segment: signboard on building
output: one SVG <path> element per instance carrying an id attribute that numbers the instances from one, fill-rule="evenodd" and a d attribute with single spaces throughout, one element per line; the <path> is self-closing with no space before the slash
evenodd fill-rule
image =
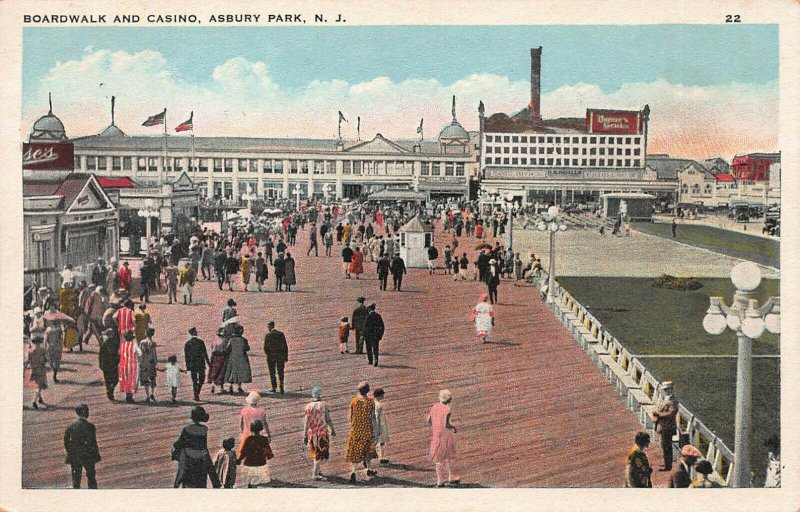
<path id="1" fill-rule="evenodd" d="M 594 133 L 627 134 L 637 134 L 642 133 L 642 123 L 641 112 L 635 111 L 604 110 L 588 109 L 586 115 L 586 126 L 587 132 Z"/>
<path id="2" fill-rule="evenodd" d="M 74 148 L 73 143 L 46 143 L 36 142 L 34 143 L 23 143 L 22 160 L 22 168 L 28 170 L 74 170 Z"/>

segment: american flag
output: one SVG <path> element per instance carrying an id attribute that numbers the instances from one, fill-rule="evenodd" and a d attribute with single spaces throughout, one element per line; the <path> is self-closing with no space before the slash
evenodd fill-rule
<path id="1" fill-rule="evenodd" d="M 175 128 L 175 131 L 178 132 L 193 130 L 193 111 L 192 111 L 188 120 L 182 123 Z"/>
<path id="2" fill-rule="evenodd" d="M 141 126 L 151 126 L 163 124 L 165 119 L 166 113 L 166 107 L 164 111 L 158 114 L 148 117 L 146 121 Z"/>

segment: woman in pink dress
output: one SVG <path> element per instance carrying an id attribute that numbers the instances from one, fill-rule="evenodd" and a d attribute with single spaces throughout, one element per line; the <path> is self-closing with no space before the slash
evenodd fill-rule
<path id="1" fill-rule="evenodd" d="M 356 247 L 354 252 L 352 258 L 349 269 L 350 274 L 354 275 L 357 280 L 359 277 L 363 272 L 363 253 L 361 253 L 360 248 Z"/>
<path id="2" fill-rule="evenodd" d="M 240 420 L 241 442 L 251 434 L 250 426 L 254 420 L 260 420 L 264 428 L 264 433 L 268 440 L 271 436 L 268 424 L 265 410 L 258 406 L 260 398 L 260 394 L 258 390 L 251 390 L 245 399 L 245 404 L 240 413 Z"/>
<path id="3" fill-rule="evenodd" d="M 435 463 L 437 478 L 437 487 L 443 487 L 447 485 L 457 485 L 461 480 L 457 477 L 453 477 L 451 462 L 455 458 L 456 452 L 455 439 L 456 427 L 450 423 L 451 411 L 450 404 L 452 400 L 451 392 L 442 389 L 439 393 L 439 402 L 432 407 L 427 418 L 427 424 L 431 426 L 432 435 L 428 460 Z M 445 475 L 447 479 L 445 484 Z"/>
<path id="4" fill-rule="evenodd" d="M 327 404 L 321 400 L 321 389 L 317 386 L 313 386 L 311 390 L 312 401 L 306 405 L 304 413 L 305 417 L 304 434 L 304 445 L 308 448 L 310 457 L 313 461 L 312 474 L 312 479 L 318 481 L 327 478 L 321 472 L 321 467 L 324 461 L 329 459 L 330 451 L 330 437 L 336 436 Z"/>

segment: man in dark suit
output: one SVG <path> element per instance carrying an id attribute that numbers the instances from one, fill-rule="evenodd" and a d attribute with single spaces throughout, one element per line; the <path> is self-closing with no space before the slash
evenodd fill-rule
<path id="1" fill-rule="evenodd" d="M 288 345 L 284 333 L 275 329 L 275 324 L 273 320 L 268 323 L 268 331 L 264 337 L 264 352 L 266 354 L 272 389 L 272 393 L 275 393 L 278 386 L 278 378 L 280 382 L 279 388 L 280 394 L 284 394 L 285 390 L 284 383 L 284 374 L 285 364 L 288 360 Z"/>
<path id="2" fill-rule="evenodd" d="M 379 282 L 379 289 L 384 291 L 386 290 L 388 277 L 390 270 L 390 262 L 388 257 L 385 255 L 378 260 L 377 265 L 377 270 Z"/>
<path id="3" fill-rule="evenodd" d="M 390 269 L 393 277 L 393 290 L 400 291 L 402 283 L 403 275 L 407 273 L 406 267 L 404 261 L 399 254 L 395 254 L 391 261 L 390 265 Z"/>
<path id="4" fill-rule="evenodd" d="M 368 308 L 368 314 L 365 321 L 364 332 L 364 337 L 366 344 L 368 363 L 377 367 L 379 354 L 379 343 L 384 333 L 385 327 L 381 315 L 375 311 L 376 306 L 373 302 Z"/>
<path id="5" fill-rule="evenodd" d="M 355 354 L 363 354 L 364 342 L 364 325 L 368 312 L 367 308 L 364 306 L 365 298 L 360 296 L 356 301 L 356 305 L 350 316 L 350 324 L 354 332 L 356 347 Z"/>
<path id="6" fill-rule="evenodd" d="M 190 337 L 184 346 L 185 362 L 186 368 L 191 374 L 193 385 L 194 401 L 200 401 L 199 397 L 202 386 L 205 380 L 205 375 L 206 365 L 211 366 L 204 341 L 198 338 L 196 328 L 193 327 L 188 330 Z"/>
<path id="7" fill-rule="evenodd" d="M 78 418 L 68 426 L 64 434 L 64 446 L 66 453 L 65 463 L 71 466 L 73 488 L 80 489 L 83 470 L 86 473 L 88 488 L 97 490 L 97 484 L 95 474 L 95 464 L 101 460 L 96 439 L 96 430 L 94 425 L 88 421 L 89 409 L 87 405 L 82 404 L 74 408 Z"/>
<path id="8" fill-rule="evenodd" d="M 700 451 L 690 444 L 682 446 L 681 455 L 681 460 L 675 470 L 670 476 L 668 488 L 689 488 L 692 482 L 690 474 L 691 468 L 702 455 Z"/>

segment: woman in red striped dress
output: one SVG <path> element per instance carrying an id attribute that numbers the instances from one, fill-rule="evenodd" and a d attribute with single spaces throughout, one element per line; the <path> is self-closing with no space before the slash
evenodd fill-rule
<path id="1" fill-rule="evenodd" d="M 141 350 L 136 342 L 133 331 L 129 330 L 125 334 L 120 344 L 119 351 L 120 361 L 118 366 L 119 382 L 119 387 L 120 391 L 126 394 L 126 402 L 133 403 L 134 401 L 133 395 L 137 388 L 138 376 L 138 359 L 142 354 Z"/>
<path id="2" fill-rule="evenodd" d="M 134 329 L 134 312 L 133 310 L 134 304 L 132 300 L 129 299 L 124 302 L 123 307 L 116 311 L 113 316 L 117 323 L 118 335 L 120 340 L 123 340 L 126 333 Z"/>

